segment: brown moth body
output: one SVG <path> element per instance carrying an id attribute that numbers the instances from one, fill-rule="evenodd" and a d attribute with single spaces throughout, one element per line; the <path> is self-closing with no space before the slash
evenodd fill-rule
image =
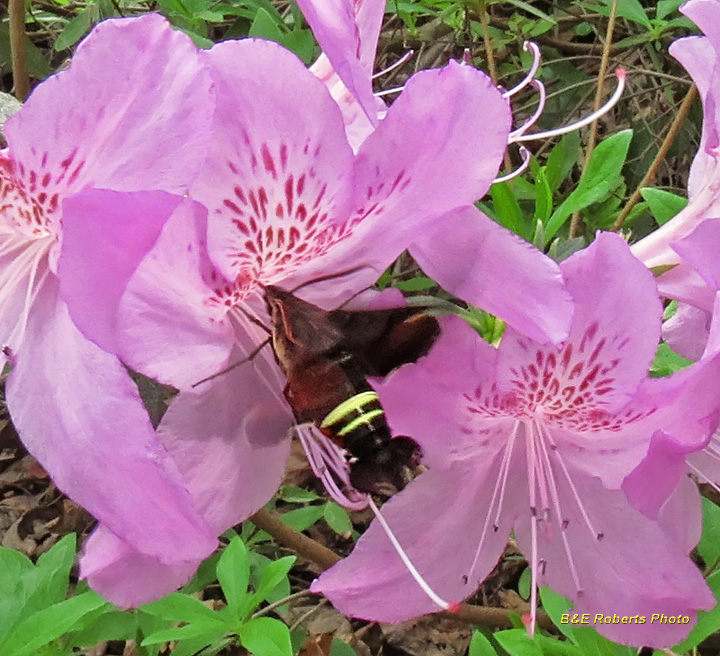
<path id="1" fill-rule="evenodd" d="M 362 392 L 372 391 L 366 379 L 370 376 L 385 376 L 398 366 L 416 360 L 427 352 L 439 334 L 438 321 L 419 309 L 407 307 L 368 311 L 324 310 L 278 287 L 268 285 L 265 289 L 265 299 L 272 322 L 272 343 L 275 356 L 288 380 L 284 393 L 299 423 L 312 422 L 351 455 L 350 481 L 355 488 L 363 492 L 387 496 L 405 486 L 408 468 L 419 458 L 419 448 L 411 438 L 400 436 L 393 438 L 377 400 L 373 402 L 378 410 L 372 421 L 363 422 L 342 435 L 340 426 L 322 427 L 323 420 L 344 401 Z"/>

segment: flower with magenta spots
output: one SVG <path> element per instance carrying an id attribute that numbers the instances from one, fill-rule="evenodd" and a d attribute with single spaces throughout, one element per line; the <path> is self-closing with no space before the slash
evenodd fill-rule
<path id="1" fill-rule="evenodd" d="M 696 610 L 714 607 L 714 597 L 679 541 L 629 504 L 620 486 L 648 451 L 652 436 L 661 433 L 687 448 L 701 448 L 713 427 L 720 396 L 717 390 L 718 360 L 708 360 L 666 380 L 646 377 L 660 334 L 661 306 L 652 275 L 633 257 L 622 238 L 602 233 L 590 247 L 560 264 L 575 305 L 569 339 L 560 346 L 544 346 L 508 328 L 497 350 L 456 317 L 445 321 L 442 335 L 426 358 L 401 368 L 375 387 L 394 433 L 412 435 L 422 447 L 428 469 L 383 507 L 384 517 L 417 570 L 442 598 L 457 600 L 468 597 L 493 569 L 512 530 L 533 571 L 533 614 L 538 585 L 546 584 L 572 600 L 578 613 L 626 616 L 659 614 L 696 616 Z M 327 596 L 338 610 L 351 616 L 396 623 L 438 609 L 420 589 L 377 522 L 360 539 L 351 555 L 318 578 L 311 589 Z M 613 640 L 627 644 L 665 646 L 675 644 L 686 636 L 691 625 L 603 624 L 595 627 Z"/>
<path id="2" fill-rule="evenodd" d="M 259 324 L 269 324 L 262 291 L 268 284 L 290 289 L 313 279 L 353 272 L 302 288 L 303 299 L 333 309 L 368 285 L 426 230 L 442 231 L 443 216 L 457 210 L 437 248 L 419 251 L 426 274 L 449 283 L 449 291 L 486 272 L 490 284 L 472 299 L 539 341 L 557 341 L 566 335 L 571 307 L 558 266 L 534 248 L 483 216 L 471 205 L 486 192 L 498 169 L 511 127 L 508 103 L 483 73 L 452 61 L 446 68 L 418 73 L 355 153 L 347 137 L 342 113 L 325 85 L 293 55 L 274 43 L 249 39 L 222 42 L 200 56 L 211 71 L 218 100 L 209 154 L 188 197 L 165 222 L 136 221 L 119 193 L 92 191 L 72 198 L 60 263 L 63 294 L 81 331 L 137 371 L 180 389 L 157 432 L 183 475 L 196 507 L 217 534 L 251 515 L 271 497 L 282 479 L 293 418 L 283 395 L 284 379 Z M 101 526 L 87 546 L 82 568 L 91 585 L 113 601 L 133 606 L 166 594 L 189 578 L 193 571 L 142 554 L 119 535 Z M 94 220 L 98 206 L 114 208 L 100 227 Z M 474 250 L 470 259 L 459 260 L 452 243 Z M 215 376 L 253 354 L 253 361 Z M 111 245 L 117 241 L 126 245 L 122 255 Z"/>
<path id="3" fill-rule="evenodd" d="M 8 148 L 0 153 L 0 340 L 3 362 L 12 365 L 6 384 L 8 410 L 22 440 L 62 490 L 139 551 L 169 563 L 200 559 L 213 551 L 218 541 L 195 507 L 178 470 L 158 440 L 133 382 L 120 362 L 84 337 L 71 322 L 66 304 L 58 294 L 57 260 L 67 217 L 66 209 L 74 194 L 94 189 L 112 189 L 139 221 L 149 218 L 148 212 L 167 212 L 177 205 L 203 159 L 214 102 L 211 81 L 188 37 L 172 30 L 160 16 L 151 15 L 140 18 L 102 22 L 78 48 L 69 68 L 40 84 L 23 107 L 5 125 Z M 159 193 L 155 206 L 133 204 L 131 199 Z M 99 205 L 88 221 L 98 220 L 109 208 Z M 105 244 L 120 251 L 122 243 Z"/>

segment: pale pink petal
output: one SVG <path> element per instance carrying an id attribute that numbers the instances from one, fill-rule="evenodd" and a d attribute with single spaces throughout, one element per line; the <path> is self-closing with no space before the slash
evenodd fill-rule
<path id="1" fill-rule="evenodd" d="M 82 337 L 70 320 L 64 303 L 58 300 L 54 281 L 49 281 L 31 313 L 25 342 L 7 382 L 8 404 L 13 422 L 29 450 L 47 470 L 60 489 L 86 508 L 101 521 L 143 553 L 155 556 L 168 563 L 206 557 L 216 547 L 215 535 L 194 506 L 182 477 L 171 457 L 157 439 L 134 385 L 118 361 Z"/>
<path id="2" fill-rule="evenodd" d="M 641 463 L 625 478 L 622 488 L 631 504 L 638 510 L 651 519 L 657 519 L 661 508 L 677 487 L 681 479 L 687 475 L 686 459 L 689 453 L 696 449 L 689 448 L 658 430 L 653 436 L 647 453 Z"/>
<path id="3" fill-rule="evenodd" d="M 422 71 L 411 78 L 376 130 L 361 146 L 356 171 L 356 214 L 363 218 L 363 225 L 372 225 L 382 232 L 382 243 L 374 243 L 373 247 L 382 249 L 396 235 L 417 237 L 420 227 L 455 208 L 472 204 L 485 194 L 497 172 L 506 148 L 511 116 L 508 102 L 485 74 L 473 68 L 452 61 L 442 69 Z"/>
<path id="4" fill-rule="evenodd" d="M 426 356 L 420 359 L 417 365 L 407 365 L 396 370 L 384 381 L 373 382 L 393 434 L 410 436 L 423 448 L 423 462 L 431 467 L 448 467 L 463 449 L 481 452 L 489 459 L 497 453 L 512 430 L 509 419 L 500 418 L 493 427 L 486 427 L 487 437 L 492 433 L 497 438 L 481 445 L 477 434 L 468 428 L 472 413 L 464 402 L 448 402 L 448 397 L 465 399 L 490 388 L 493 383 L 498 351 L 483 340 L 461 318 L 449 317 L 441 320 L 441 335 Z M 442 386 L 443 394 L 438 393 L 438 385 Z"/>
<path id="5" fill-rule="evenodd" d="M 248 518 L 270 499 L 281 483 L 290 446 L 289 431 L 294 422 L 286 403 L 279 396 L 279 372 L 269 353 L 260 353 L 255 359 L 217 377 L 193 390 L 182 392 L 176 396 L 158 428 L 158 436 L 182 474 L 194 504 L 215 535 Z M 81 575 L 86 578 L 93 589 L 120 606 L 133 606 L 152 601 L 171 592 L 188 581 L 194 573 L 201 559 L 170 563 L 142 554 L 101 525 L 86 543 L 81 565 Z M 236 350 L 232 357 L 241 358 Z"/>
<path id="6" fill-rule="evenodd" d="M 395 535 L 417 569 L 435 591 L 448 602 L 458 602 L 472 594 L 495 565 L 505 546 L 516 512 L 513 507 L 504 508 L 496 530 L 492 525 L 495 517 L 489 518 L 491 492 L 499 459 L 489 459 L 483 462 L 459 464 L 447 470 L 430 470 L 422 475 L 382 507 L 382 512 Z M 411 577 L 379 524 L 376 520 L 357 543 L 351 555 L 320 576 L 311 586 L 311 590 L 325 595 L 340 612 L 354 617 L 383 622 L 397 622 L 440 610 L 425 594 Z M 471 570 L 481 539 L 482 545 L 475 567 Z M 418 521 L 418 509 L 422 509 L 422 521 Z"/>
<path id="7" fill-rule="evenodd" d="M 625 644 L 661 647 L 673 645 L 685 638 L 695 621 L 699 609 L 711 609 L 715 604 L 715 600 L 701 573 L 675 540 L 664 533 L 660 526 L 629 506 L 622 492 L 607 490 L 595 478 L 574 474 L 575 489 L 580 490 L 584 511 L 592 524 L 588 526 L 563 478 L 558 480 L 561 498 L 566 499 L 563 509 L 564 530 L 554 524 L 538 531 L 538 554 L 548 563 L 540 577 L 540 582 L 575 601 L 574 612 L 614 616 L 646 616 L 646 624 L 596 623 L 594 628 L 613 641 Z M 532 553 L 532 541 L 529 522 L 515 522 L 515 534 L 519 545 L 525 554 Z M 651 622 L 653 614 L 690 616 L 690 624 Z M 570 546 L 566 550 L 561 534 Z"/>
<path id="8" fill-rule="evenodd" d="M 720 290 L 720 259 L 717 254 L 720 250 L 720 219 L 708 218 L 700 223 L 688 236 L 673 243 L 672 248 L 682 257 L 683 261 L 690 265 L 705 281 L 713 290 Z"/>
<path id="9" fill-rule="evenodd" d="M 204 248 L 206 228 L 205 210 L 197 203 L 185 201 L 166 223 L 153 248 L 137 267 L 127 285 L 118 310 L 117 329 L 117 353 L 129 366 L 155 379 L 179 388 L 186 388 L 228 366 L 231 349 L 236 341 L 235 331 L 227 315 L 232 303 L 233 290 L 212 265 Z"/>
<path id="10" fill-rule="evenodd" d="M 558 265 L 527 242 L 494 222 L 471 205 L 440 217 L 422 233 L 409 250 L 425 273 L 454 295 L 502 319 L 515 329 L 539 342 L 557 342 L 567 337 L 572 311 L 572 305 Z"/>
<path id="11" fill-rule="evenodd" d="M 711 311 L 714 300 L 715 292 L 699 274 L 688 264 L 681 262 L 667 272 L 660 276 L 658 280 L 658 291 L 664 298 L 668 298 L 691 304 L 707 311 Z M 674 249 L 669 249 L 676 255 Z"/>
<path id="12" fill-rule="evenodd" d="M 720 108 L 717 104 L 720 87 L 718 80 L 718 48 L 709 38 L 693 36 L 677 40 L 669 47 L 670 54 L 676 58 L 691 76 L 698 88 L 698 92 L 703 103 L 704 120 L 700 146 L 691 166 L 688 182 L 688 196 L 693 199 L 707 184 L 709 179 L 717 175 L 717 163 L 712 151 L 717 149 L 718 136 L 717 132 L 720 121 Z M 704 4 L 689 2 L 683 8 L 683 10 Z M 713 207 L 720 210 L 717 199 L 713 199 Z M 710 7 L 711 12 L 717 13 L 717 6 Z M 720 16 L 715 16 L 715 21 L 720 20 Z M 707 5 L 713 5 L 713 3 L 703 3 Z"/>
<path id="13" fill-rule="evenodd" d="M 669 347 L 684 358 L 695 361 L 700 359 L 707 345 L 711 319 L 711 315 L 707 312 L 687 303 L 679 303 L 675 314 L 669 319 L 663 323 L 662 337 Z"/>
<path id="14" fill-rule="evenodd" d="M 350 210 L 352 183 L 352 151 L 346 140 L 341 114 L 323 84 L 293 55 L 274 43 L 252 40 L 221 42 L 205 55 L 212 72 L 219 98 L 212 152 L 191 195 L 208 207 L 208 247 L 211 258 L 228 280 L 256 281 L 261 271 L 265 282 L 279 281 L 301 263 L 312 260 L 316 250 L 326 248 L 329 236 L 347 217 Z"/>
<path id="15" fill-rule="evenodd" d="M 680 546 L 684 553 L 690 553 L 699 543 L 702 533 L 702 505 L 700 501 L 698 485 L 688 476 L 684 476 L 673 493 L 661 508 L 658 518 L 658 522 L 667 535 L 672 536 Z"/>
<path id="16" fill-rule="evenodd" d="M 281 375 L 267 347 L 256 356 L 253 361 L 242 364 L 189 391 L 183 391 L 174 399 L 158 428 L 158 435 L 177 465 L 192 496 L 194 504 L 215 532 L 219 533 L 243 520 L 267 503 L 281 483 L 290 446 L 290 430 L 295 421 L 282 395 Z M 239 359 L 241 354 L 236 350 L 232 357 Z"/>
<path id="17" fill-rule="evenodd" d="M 372 124 L 376 123 L 377 119 L 376 101 L 373 95 L 371 78 L 374 58 L 385 5 L 384 0 L 300 0 L 299 5 L 333 70 L 363 109 Z M 328 74 L 327 68 L 318 72 Z"/>
<path id="18" fill-rule="evenodd" d="M 619 410 L 630 401 L 638 386 L 645 378 L 656 351 L 661 329 L 662 308 L 653 276 L 631 253 L 625 241 L 614 233 L 600 233 L 590 247 L 579 252 L 560 265 L 575 305 L 568 345 L 556 357 L 564 363 L 563 378 L 589 387 L 588 391 L 601 408 L 608 412 Z M 511 370 L 533 365 L 531 351 L 538 348 L 512 330 L 507 330 L 499 350 L 504 367 L 500 380 L 504 388 L 515 377 Z"/>
<path id="19" fill-rule="evenodd" d="M 61 296 L 68 304 L 73 321 L 87 337 L 109 352 L 117 352 L 117 315 L 119 302 L 129 280 L 138 264 L 154 245 L 165 222 L 182 201 L 182 197 L 160 192 L 117 192 L 93 189 L 76 194 L 63 202 L 63 224 L 62 247 L 58 263 Z"/>
<path id="20" fill-rule="evenodd" d="M 166 191 L 185 191 L 206 155 L 208 135 L 214 104 L 214 95 L 209 74 L 201 63 L 197 50 L 187 35 L 172 29 L 166 20 L 157 14 L 103 21 L 79 46 L 69 68 L 53 76 L 38 86 L 21 110 L 8 120 L 4 128 L 13 159 L 19 164 L 13 173 L 23 180 L 29 193 L 44 194 L 50 203 L 54 194 L 62 196 L 89 187 L 106 187 L 118 190 L 162 189 Z"/>
<path id="21" fill-rule="evenodd" d="M 693 0 L 683 5 L 682 11 L 705 32 L 706 37 L 691 37 L 676 41 L 671 48 L 671 52 L 689 72 L 698 86 L 703 103 L 704 121 L 700 147 L 691 167 L 688 185 L 689 191 L 689 202 L 685 209 L 667 223 L 634 245 L 633 252 L 649 267 L 660 267 L 678 263 L 680 259 L 670 245 L 688 235 L 704 219 L 720 216 L 720 196 L 717 191 L 720 174 L 720 65 L 720 34 L 717 27 L 720 22 L 720 6 L 712 0 Z M 661 285 L 663 278 L 670 274 L 664 274 L 661 278 Z"/>
<path id="22" fill-rule="evenodd" d="M 172 564 L 162 564 L 158 558 L 142 554 L 120 539 L 103 525 L 99 525 L 85 542 L 80 560 L 80 577 L 86 579 L 91 588 L 112 603 L 122 608 L 136 607 L 142 604 L 151 602 L 172 592 L 186 583 L 191 579 L 201 561 L 197 560 Z"/>

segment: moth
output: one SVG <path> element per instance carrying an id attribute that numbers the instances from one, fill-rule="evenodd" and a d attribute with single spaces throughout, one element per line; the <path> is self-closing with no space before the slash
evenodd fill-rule
<path id="1" fill-rule="evenodd" d="M 402 436 L 392 437 L 377 396 L 366 380 L 373 375 L 383 377 L 402 364 L 413 362 L 426 354 L 440 333 L 439 322 L 421 309 L 408 307 L 361 311 L 336 310 L 327 311 L 276 286 L 265 286 L 265 300 L 272 323 L 271 341 L 276 360 L 288 379 L 284 394 L 299 423 L 311 422 L 351 455 L 350 481 L 354 488 L 365 493 L 387 496 L 404 487 L 408 470 L 420 456 L 420 448 L 411 438 Z"/>

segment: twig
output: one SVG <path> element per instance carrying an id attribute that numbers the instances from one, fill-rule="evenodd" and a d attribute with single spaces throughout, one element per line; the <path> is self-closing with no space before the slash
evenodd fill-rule
<path id="1" fill-rule="evenodd" d="M 279 543 L 291 549 L 325 569 L 329 568 L 341 560 L 339 556 L 322 545 L 289 527 L 280 520 L 276 514 L 262 509 L 249 518 L 259 528 L 267 532 Z M 485 607 L 466 604 L 461 604 L 458 612 L 439 612 L 440 616 L 454 620 L 496 628 L 512 628 L 513 624 L 510 618 L 511 611 L 499 608 Z M 538 611 L 537 618 L 538 625 L 547 630 L 555 630 L 550 618 L 542 611 Z"/>
<path id="2" fill-rule="evenodd" d="M 319 565 L 324 569 L 328 569 L 341 560 L 340 556 L 308 537 L 284 524 L 275 513 L 262 509 L 249 518 L 259 529 L 265 531 L 282 544 Z"/>
<path id="3" fill-rule="evenodd" d="M 666 135 L 659 149 L 657 154 L 646 173 L 638 185 L 635 191 L 616 220 L 612 227 L 613 232 L 619 230 L 630 213 L 633 208 L 641 198 L 641 191 L 655 175 L 662 161 L 666 155 L 674 140 L 697 94 L 697 87 L 693 84 L 685 96 L 682 102 L 677 114 Z"/>
<path id="4" fill-rule="evenodd" d="M 610 56 L 610 52 L 615 26 L 617 10 L 619 0 L 613 0 L 607 27 L 598 76 L 598 81 L 593 108 L 593 112 L 597 112 L 601 107 L 604 88 L 605 74 L 606 76 Z M 591 158 L 596 142 L 598 121 L 596 120 L 591 124 L 581 178 L 584 176 Z M 580 213 L 576 211 L 573 215 L 569 231 L 569 238 L 572 239 L 578 235 L 580 226 Z"/>
<path id="5" fill-rule="evenodd" d="M 9 0 L 8 6 L 9 22 L 9 35 L 11 52 L 13 80 L 15 96 L 22 102 L 26 99 L 30 92 L 30 84 L 26 61 L 25 42 L 26 37 L 25 30 L 25 9 L 24 0 Z"/>

